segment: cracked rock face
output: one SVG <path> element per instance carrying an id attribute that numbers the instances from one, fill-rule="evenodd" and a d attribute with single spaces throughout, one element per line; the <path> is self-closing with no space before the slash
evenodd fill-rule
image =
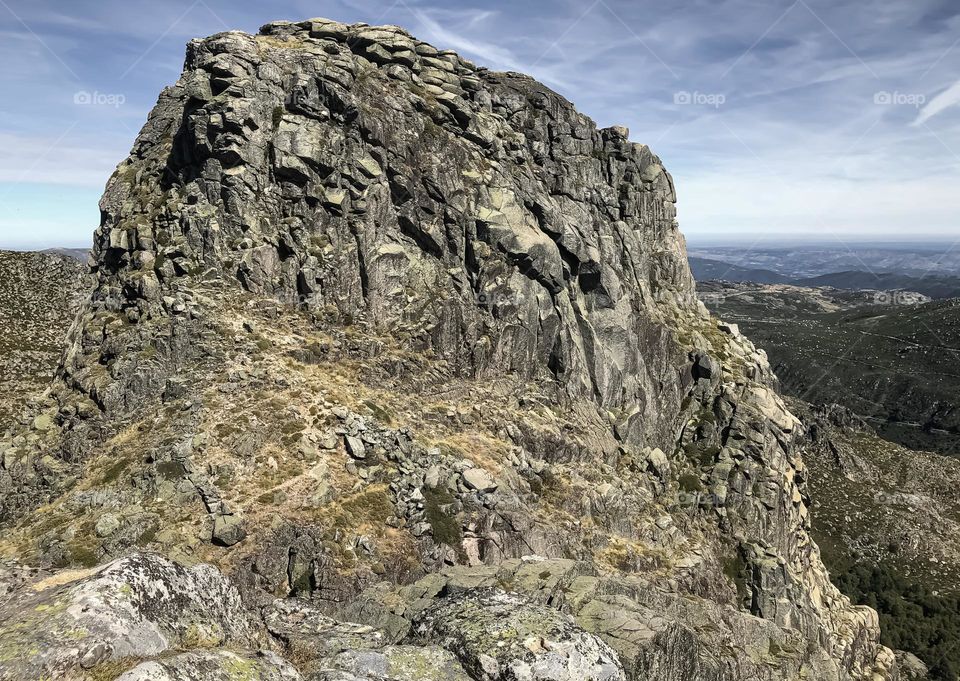
<path id="1" fill-rule="evenodd" d="M 678 381 L 669 370 L 676 351 L 660 321 L 658 301 L 675 294 L 693 302 L 692 284 L 676 222 L 672 179 L 647 147 L 627 141 L 618 129 L 600 130 L 561 97 L 526 76 L 486 72 L 450 53 L 440 53 L 396 28 L 370 29 L 318 21 L 266 26 L 258 37 L 232 32 L 191 43 L 182 79 L 163 93 L 129 160 L 118 168 L 103 198 L 104 221 L 96 236 L 99 283 L 88 313 L 98 317 L 108 310 L 133 321 L 162 314 L 189 316 L 182 277 L 193 272 L 402 337 L 410 347 L 437 353 L 466 375 L 495 376 L 508 372 L 560 380 L 571 396 L 594 398 L 602 407 L 631 414 L 624 438 L 652 437 L 680 403 Z M 127 410 L 140 392 L 159 389 L 159 378 L 135 369 L 102 383 L 85 368 L 93 353 L 103 355 L 88 327 L 74 336 L 74 347 L 63 373 L 111 412 Z"/>
<path id="2" fill-rule="evenodd" d="M 875 613 L 851 605 L 831 584 L 811 538 L 806 472 L 794 445 L 802 427 L 781 401 L 766 357 L 733 327 L 711 318 L 696 299 L 675 214 L 674 182 L 657 157 L 618 127 L 601 130 L 563 98 L 523 74 L 491 72 L 394 28 L 315 21 L 269 24 L 257 35 L 230 32 L 190 42 L 182 77 L 163 92 L 130 153 L 108 183 L 93 252 L 93 288 L 72 328 L 56 379 L 31 418 L 0 441 L 0 552 L 43 565 L 101 571 L 58 574 L 40 591 L 23 587 L 36 576 L 19 568 L 0 570 L 3 613 L 28 612 L 38 626 L 2 629 L 0 663 L 54 671 L 146 657 L 123 673 L 178 679 L 202 668 L 211 680 L 239 665 L 251 678 L 376 679 L 426 678 L 483 680 L 890 679 L 897 675 L 892 653 L 881 646 Z M 74 644 L 64 632 L 80 600 L 94 605 L 75 616 L 90 622 Z M 142 548 L 192 563 L 207 562 L 221 568 L 183 568 Z M 298 668 L 257 652 L 264 642 Z M 36 607 L 66 607 L 36 619 Z"/>

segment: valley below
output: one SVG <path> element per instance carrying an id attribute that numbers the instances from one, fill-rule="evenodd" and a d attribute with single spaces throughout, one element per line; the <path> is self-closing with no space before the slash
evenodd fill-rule
<path id="1" fill-rule="evenodd" d="M 931 301 L 923 295 L 901 291 L 848 290 L 745 283 L 705 282 L 698 285 L 701 296 L 714 313 L 738 325 L 766 351 L 786 393 L 814 404 L 841 404 L 868 421 L 886 438 L 912 448 L 952 455 L 960 454 L 960 408 L 958 404 L 960 377 L 960 299 Z"/>

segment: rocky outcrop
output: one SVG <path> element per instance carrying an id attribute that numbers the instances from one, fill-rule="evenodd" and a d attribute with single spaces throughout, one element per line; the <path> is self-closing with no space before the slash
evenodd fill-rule
<path id="1" fill-rule="evenodd" d="M 41 408 L 55 427 L 6 451 L 0 471 L 0 515 L 12 529 L 0 548 L 43 563 L 92 565 L 144 546 L 188 562 L 211 561 L 228 573 L 277 646 L 318 679 L 364 678 L 366 663 L 403 678 L 405 646 L 417 645 L 416 665 L 448 659 L 449 678 L 500 679 L 866 679 L 894 677 L 893 655 L 879 644 L 875 615 L 852 606 L 831 585 L 810 535 L 805 470 L 794 446 L 801 426 L 781 402 L 766 358 L 732 325 L 718 324 L 696 299 L 675 215 L 673 182 L 657 157 L 620 127 L 600 130 L 560 96 L 524 75 L 491 72 L 414 39 L 400 29 L 315 21 L 269 24 L 256 36 L 230 32 L 190 43 L 182 79 L 163 92 L 134 148 L 107 185 L 94 251 L 95 287 L 70 333 L 58 379 Z M 222 666 L 223 656 L 175 663 Z M 148 673 L 180 673 L 160 660 Z"/>
<path id="2" fill-rule="evenodd" d="M 98 569 L 62 572 L 19 585 L 0 605 L 0 679 L 48 678 L 53 675 L 71 674 L 114 660 L 156 656 L 178 647 L 194 645 L 250 644 L 254 633 L 244 614 L 239 594 L 212 565 L 187 569 L 156 555 L 140 554 L 106 564 Z"/>
<path id="3" fill-rule="evenodd" d="M 531 604 L 519 597 L 494 589 L 480 589 L 442 599 L 419 614 L 414 625 L 416 634 L 423 639 L 436 641 L 454 652 L 475 679 L 482 681 L 549 678 L 564 681 L 589 678 L 598 681 L 621 681 L 625 679 L 622 667 L 613 650 L 599 639 L 579 629 L 572 619 L 547 606 Z"/>
<path id="4" fill-rule="evenodd" d="M 692 297 L 692 284 L 676 224 L 672 180 L 646 146 L 630 143 L 619 129 L 601 131 L 560 97 L 526 76 L 492 73 L 416 41 L 397 29 L 370 29 L 320 22 L 269 25 L 259 37 L 230 33 L 191 43 L 182 81 L 164 92 L 131 156 L 117 171 L 102 201 L 104 221 L 96 236 L 99 284 L 64 367 L 64 378 L 97 400 L 110 414 L 122 413 L 166 384 L 116 348 L 108 352 L 119 363 L 99 385 L 87 368 L 106 348 L 90 335 L 91 324 L 110 311 L 130 321 L 157 319 L 189 329 L 197 306 L 184 276 L 218 277 L 252 291 L 406 338 L 409 346 L 437 353 L 465 375 L 494 377 L 512 371 L 530 378 L 559 380 L 571 396 L 595 399 L 605 409 L 630 411 L 633 439 L 661 435 L 680 403 L 678 378 L 665 386 L 677 353 L 661 323 L 657 301 L 671 293 Z M 111 335 L 110 343 L 140 342 L 137 330 Z M 367 52 L 380 41 L 392 42 L 394 51 Z"/>

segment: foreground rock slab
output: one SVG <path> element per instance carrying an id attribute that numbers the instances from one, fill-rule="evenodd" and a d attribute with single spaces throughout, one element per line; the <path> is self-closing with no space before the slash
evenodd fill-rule
<path id="1" fill-rule="evenodd" d="M 21 586 L 9 595 L 0 608 L 0 679 L 39 679 L 79 673 L 111 661 L 147 658 L 181 647 L 229 644 L 242 646 L 252 644 L 254 636 L 237 591 L 217 569 L 208 565 L 186 568 L 155 554 L 136 554 L 91 570 L 62 572 Z"/>
<path id="2" fill-rule="evenodd" d="M 255 656 L 242 655 L 229 651 L 210 651 L 185 653 L 168 659 L 145 662 L 117 677 L 116 681 L 302 681 L 302 677 L 291 665 L 275 654 L 265 653 Z"/>
<path id="3" fill-rule="evenodd" d="M 455 654 L 475 679 L 483 681 L 624 681 L 626 677 L 614 651 L 599 638 L 582 630 L 570 617 L 548 607 L 531 604 L 520 596 L 492 589 L 481 589 L 466 592 L 440 601 L 425 610 L 417 620 L 415 632 L 424 639 L 437 642 Z"/>

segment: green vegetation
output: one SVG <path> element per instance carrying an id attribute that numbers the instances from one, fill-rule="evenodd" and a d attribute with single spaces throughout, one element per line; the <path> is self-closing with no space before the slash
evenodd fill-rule
<path id="1" fill-rule="evenodd" d="M 151 521 L 144 530 L 138 537 L 136 541 L 138 546 L 145 546 L 155 541 L 156 536 L 160 529 L 159 524 L 155 521 Z"/>
<path id="2" fill-rule="evenodd" d="M 344 528 L 357 528 L 367 523 L 378 528 L 384 526 L 388 517 L 393 515 L 395 509 L 393 501 L 385 486 L 375 486 L 366 489 L 348 498 L 341 502 L 339 511 L 335 517 L 333 526 Z"/>
<path id="3" fill-rule="evenodd" d="M 955 644 L 960 638 L 960 596 L 939 594 L 922 583 L 906 578 L 887 566 L 856 564 L 834 575 L 834 583 L 856 603 L 870 606 L 880 613 L 881 641 L 890 648 L 913 652 L 930 667 L 930 678 L 940 681 L 955 681 L 960 675 L 960 649 Z"/>
<path id="4" fill-rule="evenodd" d="M 462 546 L 463 536 L 460 521 L 445 509 L 456 500 L 446 488 L 441 487 L 436 489 L 424 488 L 427 521 L 431 526 L 435 543 L 445 545 L 453 548 L 461 559 L 465 558 Z"/>
<path id="5" fill-rule="evenodd" d="M 695 442 L 689 444 L 684 447 L 684 452 L 687 457 L 696 464 L 703 467 L 710 466 L 716 463 L 716 458 L 722 448 L 714 444 L 708 444 L 704 442 Z"/>
<path id="6" fill-rule="evenodd" d="M 700 287 L 710 309 L 728 322 L 735 322 L 758 347 L 765 349 L 786 393 L 815 404 L 838 403 L 873 421 L 882 437 L 914 449 L 960 456 L 960 413 L 951 406 L 956 402 L 957 372 L 950 369 L 960 347 L 960 300 L 941 300 L 914 306 L 893 302 L 878 305 L 885 295 L 871 292 L 827 291 L 708 283 Z"/>
<path id="7" fill-rule="evenodd" d="M 681 476 L 679 480 L 679 485 L 681 490 L 689 493 L 702 491 L 703 486 L 698 475 L 690 473 Z"/>
<path id="8" fill-rule="evenodd" d="M 371 400 L 365 400 L 364 404 L 374 417 L 380 421 L 383 425 L 393 425 L 394 419 L 391 413 Z"/>
<path id="9" fill-rule="evenodd" d="M 117 481 L 122 473 L 130 466 L 132 460 L 126 459 L 119 459 L 104 470 L 101 479 L 101 484 L 108 485 Z"/>
<path id="10" fill-rule="evenodd" d="M 739 550 L 735 550 L 732 554 L 725 559 L 722 566 L 725 576 L 735 585 L 739 599 L 742 603 L 749 595 L 749 591 L 747 585 L 747 565 L 742 556 Z"/>

